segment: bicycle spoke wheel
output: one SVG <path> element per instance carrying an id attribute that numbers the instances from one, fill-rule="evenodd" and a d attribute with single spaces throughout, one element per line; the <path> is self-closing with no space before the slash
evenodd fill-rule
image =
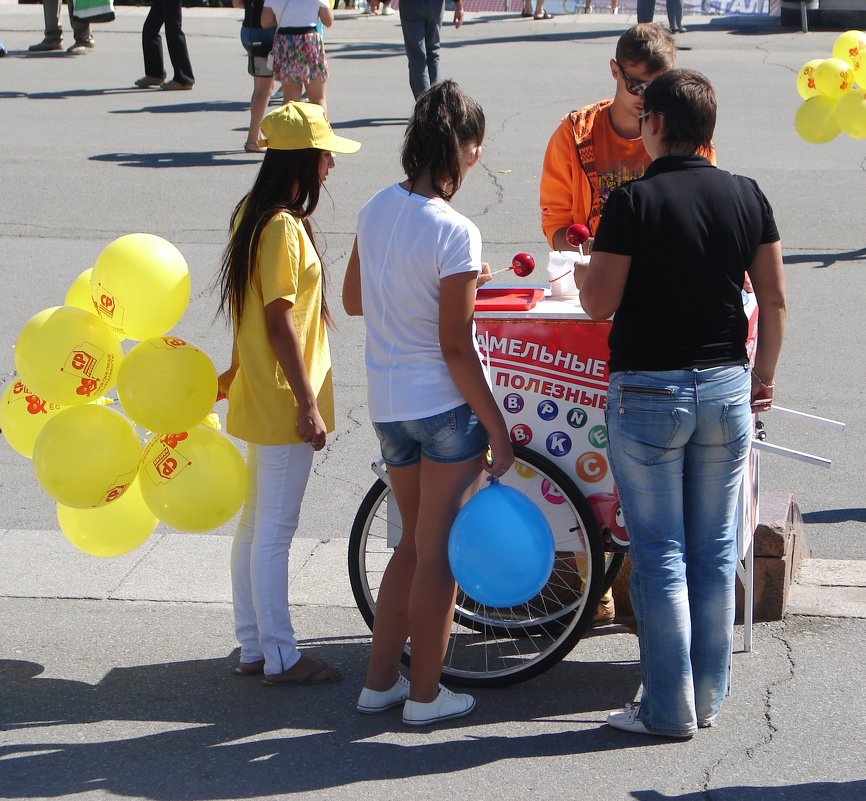
<path id="1" fill-rule="evenodd" d="M 452 683 L 470 686 L 491 686 L 511 684 L 533 677 L 565 657 L 591 622 L 602 588 L 605 570 L 602 539 L 588 504 L 573 482 L 548 459 L 515 445 L 516 465 L 500 480 L 529 496 L 542 509 L 555 535 L 556 555 L 552 575 L 539 594 L 522 605 L 506 608 L 487 607 L 473 600 L 459 589 L 452 630 L 443 668 L 443 677 Z M 353 593 L 363 616 L 371 627 L 381 578 L 400 533 L 399 516 L 387 485 L 380 479 L 369 491 L 357 513 L 349 542 L 349 569 Z"/>

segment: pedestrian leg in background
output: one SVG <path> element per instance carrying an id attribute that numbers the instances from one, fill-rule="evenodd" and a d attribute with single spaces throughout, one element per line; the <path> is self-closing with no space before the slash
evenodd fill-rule
<path id="1" fill-rule="evenodd" d="M 444 0 L 404 0 L 400 5 L 400 17 L 409 70 L 409 82 L 415 99 L 439 79 L 439 54 L 441 19 Z"/>
<path id="2" fill-rule="evenodd" d="M 638 23 L 652 22 L 653 20 L 655 5 L 655 0 L 637 0 L 637 17 Z"/>
<path id="3" fill-rule="evenodd" d="M 42 41 L 29 47 L 30 52 L 48 52 L 62 49 L 62 42 L 63 34 L 60 20 L 61 16 L 61 0 L 43 0 L 44 30 L 44 37 Z"/>
<path id="4" fill-rule="evenodd" d="M 163 17 L 165 29 L 165 35 L 169 58 L 173 67 L 173 79 L 163 85 L 163 89 L 191 89 L 195 81 L 186 42 L 186 38 L 182 28 L 182 7 L 181 0 L 153 0 L 163 4 Z"/>
<path id="5" fill-rule="evenodd" d="M 162 0 L 154 0 L 142 27 L 142 45 L 145 73 L 145 77 L 135 83 L 138 87 L 162 85 L 166 75 L 164 66 L 161 31 L 164 21 L 164 12 Z"/>

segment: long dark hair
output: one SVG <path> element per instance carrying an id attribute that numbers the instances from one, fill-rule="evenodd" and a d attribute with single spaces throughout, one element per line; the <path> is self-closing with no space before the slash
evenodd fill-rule
<path id="1" fill-rule="evenodd" d="M 234 209 L 231 219 L 231 236 L 224 253 L 217 281 L 220 288 L 220 312 L 233 320 L 236 328 L 241 320 L 246 292 L 253 275 L 261 234 L 267 223 L 278 213 L 287 212 L 300 220 L 310 239 L 317 254 L 321 258 L 310 224 L 309 217 L 317 207 L 321 188 L 319 173 L 322 151 L 312 148 L 296 150 L 268 150 L 252 188 Z M 326 272 L 322 264 L 322 316 L 330 326 L 331 320 L 326 298 Z"/>
<path id="2" fill-rule="evenodd" d="M 461 91 L 455 82 L 448 80 L 433 85 L 418 98 L 413 115 L 406 129 L 401 157 L 402 165 L 411 187 L 425 168 L 429 170 L 434 191 L 442 198 L 450 201 L 461 185 L 461 148 L 469 143 L 482 144 L 485 131 L 485 117 L 480 105 Z M 450 184 L 450 188 L 446 191 L 442 184 Z"/>

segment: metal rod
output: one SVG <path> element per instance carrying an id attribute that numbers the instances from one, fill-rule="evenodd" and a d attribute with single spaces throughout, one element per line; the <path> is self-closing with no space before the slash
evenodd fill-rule
<path id="1" fill-rule="evenodd" d="M 753 448 L 800 461 L 826 468 L 830 467 L 832 463 L 831 460 L 821 457 L 787 448 L 764 441 L 753 439 L 752 444 Z"/>
<path id="2" fill-rule="evenodd" d="M 843 422 L 837 421 L 774 405 L 768 411 L 775 411 L 782 415 L 827 426 L 839 430 L 844 429 L 847 425 Z"/>

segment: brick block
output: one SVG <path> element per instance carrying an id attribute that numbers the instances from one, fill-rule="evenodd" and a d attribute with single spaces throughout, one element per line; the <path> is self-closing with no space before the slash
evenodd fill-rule
<path id="1" fill-rule="evenodd" d="M 783 617 L 791 582 L 801 559 L 808 558 L 811 552 L 806 538 L 805 525 L 798 506 L 791 493 L 761 493 L 760 504 L 760 520 L 755 533 L 754 606 L 754 620 L 759 621 L 779 620 Z M 633 617 L 629 593 L 630 561 L 627 556 L 612 588 L 618 618 Z M 743 588 L 738 580 L 736 589 L 737 605 L 737 621 L 743 622 Z"/>

